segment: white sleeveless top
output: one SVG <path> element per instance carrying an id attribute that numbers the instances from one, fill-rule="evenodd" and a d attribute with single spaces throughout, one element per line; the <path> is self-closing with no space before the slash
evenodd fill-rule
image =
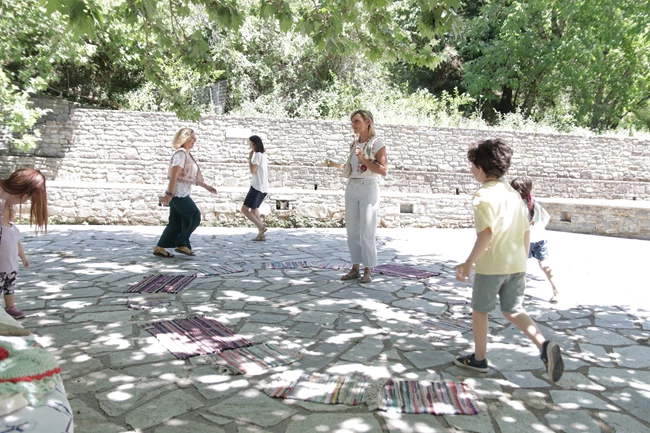
<path id="1" fill-rule="evenodd" d="M 383 176 L 370 170 L 360 162 L 358 157 L 353 151 L 350 161 L 352 170 L 350 178 L 361 179 L 367 179 L 374 178 L 379 179 L 383 177 Z M 358 146 L 362 148 L 367 159 L 369 159 L 376 163 L 376 155 L 380 149 L 386 146 L 381 138 L 372 137 L 374 138 L 362 143 L 357 143 Z"/>

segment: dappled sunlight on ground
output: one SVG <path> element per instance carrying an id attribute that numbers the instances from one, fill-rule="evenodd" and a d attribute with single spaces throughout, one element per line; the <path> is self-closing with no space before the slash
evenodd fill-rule
<path id="1" fill-rule="evenodd" d="M 471 285 L 454 280 L 453 266 L 465 258 L 475 237 L 475 232 L 379 230 L 380 261 L 438 272 L 442 275 L 418 281 L 378 275 L 370 285 L 339 281 L 344 271 L 328 269 L 266 269 L 271 261 L 347 261 L 348 255 L 344 230 L 270 230 L 265 243 L 249 242 L 250 230 L 201 228 L 191 237 L 197 257 L 155 258 L 150 251 L 163 227 L 122 228 L 116 227 L 54 228 L 30 250 L 30 236 L 23 241 L 33 264 L 20 275 L 16 305 L 29 307 L 23 325 L 38 334 L 37 341 L 58 357 L 70 397 L 85 405 L 78 415 L 81 425 L 97 424 L 98 433 L 131 432 L 154 433 L 190 430 L 291 433 L 322 432 L 422 433 L 456 431 L 517 432 L 561 430 L 588 431 L 594 421 L 614 431 L 634 431 L 635 425 L 650 426 L 650 346 L 649 310 L 641 306 L 591 305 L 581 286 L 565 289 L 586 305 L 571 301 L 550 306 L 547 282 L 534 271 L 528 277 L 526 308 L 545 336 L 561 343 L 566 373 L 557 384 L 550 383 L 536 347 L 496 309 L 489 318 L 488 359 L 490 368 L 486 375 L 454 366 L 453 357 L 473 351 L 473 331 L 462 329 L 446 334 L 427 332 L 422 322 L 442 318 L 471 324 Z M 263 383 L 276 374 L 322 373 L 346 377 L 358 375 L 380 383 L 386 379 L 464 381 L 478 398 L 481 411 L 477 416 L 440 417 L 369 412 L 365 405 L 336 408 L 312 402 L 272 399 L 261 391 Z M 178 361 L 162 344 L 170 335 L 153 336 L 142 327 L 147 323 L 202 315 L 216 320 L 256 345 L 267 343 L 297 354 L 296 362 L 241 375 L 228 374 L 209 354 Z M 127 288 L 153 273 L 192 275 L 200 266 L 236 266 L 244 272 L 199 277 L 178 294 L 170 294 L 167 304 L 147 309 L 126 309 L 126 301 L 145 300 L 148 294 L 126 293 Z M 564 272 L 562 261 L 558 262 L 558 273 Z"/>

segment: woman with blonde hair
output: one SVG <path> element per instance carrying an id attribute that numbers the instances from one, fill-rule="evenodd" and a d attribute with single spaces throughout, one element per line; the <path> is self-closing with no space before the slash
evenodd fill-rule
<path id="1" fill-rule="evenodd" d="M 386 147 L 382 139 L 376 136 L 372 113 L 366 110 L 358 110 L 351 114 L 351 122 L 355 137 L 350 149 L 343 175 L 349 178 L 345 193 L 345 216 L 348 241 L 351 257 L 352 269 L 340 278 L 343 280 L 359 279 L 362 284 L 372 282 L 371 269 L 377 265 L 376 232 L 380 195 L 379 186 L 379 180 L 388 173 L 388 164 Z M 359 271 L 361 262 L 364 266 L 364 273 L 362 278 Z"/>
<path id="2" fill-rule="evenodd" d="M 199 225 L 201 221 L 201 215 L 200 211 L 190 196 L 194 184 L 201 186 L 211 193 L 216 193 L 216 189 L 205 183 L 197 163 L 191 153 L 197 138 L 191 128 L 181 128 L 175 135 L 172 141 L 173 154 L 168 168 L 168 186 L 164 196 L 160 200 L 161 205 L 169 206 L 170 210 L 168 223 L 152 253 L 157 256 L 168 258 L 175 257 L 164 248 L 175 248 L 176 252 L 187 255 L 196 255 L 191 247 L 190 236 Z"/>

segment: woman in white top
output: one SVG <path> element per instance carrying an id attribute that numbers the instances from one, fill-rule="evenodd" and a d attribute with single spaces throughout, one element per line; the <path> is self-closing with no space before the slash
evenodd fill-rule
<path id="1" fill-rule="evenodd" d="M 164 248 L 175 248 L 175 251 L 187 255 L 195 255 L 191 248 L 190 236 L 199 225 L 201 221 L 201 215 L 200 211 L 190 196 L 193 184 L 201 186 L 212 193 L 216 193 L 216 189 L 209 185 L 205 184 L 199 168 L 190 151 L 194 148 L 196 137 L 193 130 L 188 128 L 181 128 L 175 135 L 172 142 L 174 153 L 169 164 L 168 175 L 169 182 L 165 195 L 160 199 L 160 203 L 165 206 L 169 205 L 170 210 L 168 223 L 152 253 L 157 256 L 169 258 L 175 257 Z"/>
<path id="2" fill-rule="evenodd" d="M 259 136 L 255 135 L 249 137 L 250 152 L 248 158 L 248 164 L 251 175 L 251 185 L 241 210 L 244 215 L 258 228 L 258 235 L 251 240 L 258 241 L 266 241 L 265 234 L 267 229 L 262 220 L 259 212 L 259 208 L 263 202 L 269 190 L 268 173 L 268 162 L 263 143 Z"/>
<path id="3" fill-rule="evenodd" d="M 342 276 L 340 280 L 348 280 L 360 278 L 360 263 L 364 264 L 364 275 L 359 282 L 367 283 L 372 281 L 371 271 L 377 264 L 377 252 L 375 239 L 379 206 L 379 179 L 387 174 L 388 170 L 387 153 L 383 140 L 375 135 L 373 115 L 367 110 L 357 110 L 351 116 L 352 127 L 357 138 L 351 145 L 347 163 L 343 172 L 350 176 L 345 193 L 345 215 L 349 249 L 350 249 L 352 268 L 349 272 Z"/>

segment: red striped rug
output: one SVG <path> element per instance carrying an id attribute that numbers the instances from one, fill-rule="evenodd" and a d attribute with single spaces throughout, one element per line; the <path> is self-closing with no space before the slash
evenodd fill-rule
<path id="1" fill-rule="evenodd" d="M 326 262 L 310 262 L 308 263 L 311 268 L 323 269 L 340 270 L 347 270 L 352 269 L 352 264 L 348 262 L 340 262 L 342 261 L 334 262 Z"/>
<path id="2" fill-rule="evenodd" d="M 476 415 L 479 411 L 475 399 L 468 385 L 463 382 L 421 381 L 395 380 L 389 379 L 383 386 L 379 395 L 379 410 L 390 412 L 421 414 L 426 413 L 437 415 Z"/>
<path id="3" fill-rule="evenodd" d="M 140 282 L 135 284 L 128 289 L 126 293 L 167 293 L 174 294 L 178 293 L 195 279 L 196 279 L 196 275 L 159 275 L 148 275 Z"/>
<path id="4" fill-rule="evenodd" d="M 217 321 L 206 316 L 147 323 L 143 327 L 158 339 L 162 345 L 179 359 L 186 359 L 193 356 L 215 353 L 225 350 L 249 346 L 253 343 L 237 334 Z"/>
<path id="5" fill-rule="evenodd" d="M 435 272 L 409 267 L 397 265 L 385 264 L 386 265 L 381 265 L 374 268 L 373 271 L 384 275 L 416 280 L 433 277 L 434 276 L 438 276 L 441 274 L 439 272 Z"/>
<path id="6" fill-rule="evenodd" d="M 334 404 L 357 405 L 364 403 L 365 395 L 372 383 L 364 377 L 356 375 L 342 376 L 314 373 L 298 375 L 296 371 L 284 373 L 281 378 L 271 383 L 264 391 L 267 395 L 274 398 L 302 400 L 326 404 Z"/>

